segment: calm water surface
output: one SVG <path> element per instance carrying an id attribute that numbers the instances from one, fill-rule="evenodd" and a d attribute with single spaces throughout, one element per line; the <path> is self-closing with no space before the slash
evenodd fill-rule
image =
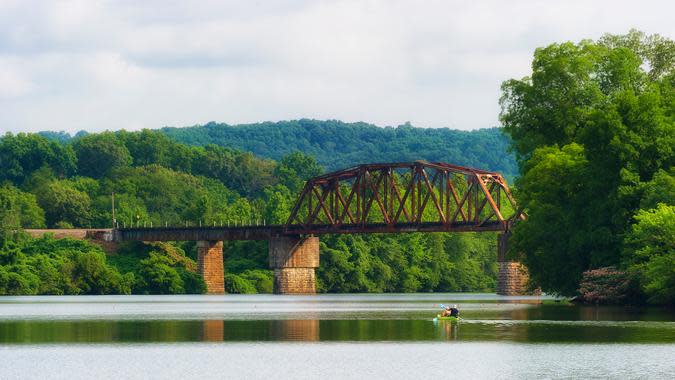
<path id="1" fill-rule="evenodd" d="M 452 376 L 462 378 L 608 378 L 675 378 L 675 314 L 659 309 L 629 309 L 617 307 L 584 307 L 567 305 L 546 297 L 502 297 L 491 294 L 390 294 L 386 295 L 252 296 L 98 296 L 58 297 L 0 297 L 0 378 L 259 378 L 263 377 L 302 378 L 396 378 Z M 464 320 L 458 323 L 433 322 L 440 303 L 458 303 Z"/>

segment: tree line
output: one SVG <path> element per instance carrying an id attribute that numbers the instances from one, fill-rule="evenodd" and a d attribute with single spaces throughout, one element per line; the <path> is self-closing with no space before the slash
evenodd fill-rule
<path id="1" fill-rule="evenodd" d="M 296 151 L 300 151 L 315 158 L 320 165 L 330 171 L 344 168 L 367 162 L 401 162 L 417 160 L 439 161 L 500 172 L 508 179 L 515 178 L 518 169 L 514 155 L 507 150 L 511 140 L 497 128 L 489 128 L 471 131 L 454 130 L 446 128 L 417 128 L 408 123 L 395 127 L 379 127 L 366 123 L 347 123 L 336 120 L 321 120 L 302 119 L 298 120 L 234 125 L 212 122 L 191 127 L 167 127 L 159 130 L 172 139 L 193 146 L 206 146 L 211 144 L 251 152 L 257 156 L 279 161 L 285 156 Z M 44 137 L 63 142 L 73 139 L 69 134 L 61 132 L 40 132 Z M 83 136 L 86 132 L 80 132 L 75 138 Z"/>
<path id="2" fill-rule="evenodd" d="M 151 294 L 198 293 L 205 291 L 203 281 L 195 273 L 196 248 L 192 242 L 153 244 L 130 243 L 121 246 L 117 253 L 107 256 L 100 247 L 87 242 L 47 237 L 36 239 L 14 232 L 23 228 L 45 228 L 110 227 L 112 223 L 111 193 L 115 193 L 115 217 L 119 225 L 199 225 L 256 223 L 281 224 L 285 222 L 305 180 L 323 172 L 324 168 L 311 156 L 298 152 L 289 153 L 277 161 L 261 158 L 251 153 L 214 145 L 190 146 L 174 141 L 161 132 L 145 130 L 138 132 L 107 132 L 63 138 L 41 134 L 7 134 L 0 139 L 0 294 Z M 318 272 L 318 289 L 325 292 L 476 291 L 486 291 L 494 288 L 496 272 L 494 235 L 414 235 L 333 236 L 322 239 L 321 255 L 322 265 Z M 226 242 L 224 248 L 226 289 L 234 293 L 272 292 L 272 272 L 267 269 L 267 247 L 265 242 Z"/>

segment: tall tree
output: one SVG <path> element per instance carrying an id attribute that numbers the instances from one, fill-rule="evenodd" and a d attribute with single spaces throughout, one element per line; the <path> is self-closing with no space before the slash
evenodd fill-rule
<path id="1" fill-rule="evenodd" d="M 672 41 L 656 35 L 647 37 L 642 32 L 632 31 L 624 36 L 606 35 L 598 41 L 554 44 L 535 50 L 531 76 L 518 80 L 509 80 L 502 85 L 501 116 L 505 132 L 512 137 L 522 175 L 517 183 L 521 202 L 530 214 L 529 220 L 515 227 L 513 248 L 523 253 L 535 280 L 547 291 L 555 291 L 567 294 L 573 293 L 583 270 L 620 263 L 621 239 L 638 207 L 645 182 L 649 182 L 660 169 L 668 171 L 675 163 L 675 97 L 672 90 L 675 83 L 674 45 Z"/>
<path id="2" fill-rule="evenodd" d="M 57 177 L 63 177 L 71 175 L 75 172 L 75 156 L 73 150 L 69 147 L 36 134 L 30 134 L 20 133 L 16 136 L 9 133 L 0 139 L 0 181 L 8 180 L 19 185 L 35 171 L 43 167 L 49 167 Z"/>
<path id="3" fill-rule="evenodd" d="M 132 157 L 123 142 L 112 132 L 106 132 L 99 134 L 87 135 L 75 141 L 73 145 L 77 157 L 78 173 L 82 175 L 94 178 L 101 178 L 107 175 L 114 169 L 130 165 L 132 161 Z"/>

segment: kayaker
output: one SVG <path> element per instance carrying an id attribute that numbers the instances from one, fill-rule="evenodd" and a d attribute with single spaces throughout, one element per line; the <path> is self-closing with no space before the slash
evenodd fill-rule
<path id="1" fill-rule="evenodd" d="M 459 311 L 456 304 L 455 304 L 449 309 L 450 313 L 450 316 L 453 317 L 459 317 Z"/>
<path id="2" fill-rule="evenodd" d="M 441 315 L 441 317 L 446 317 L 450 316 L 450 308 L 451 310 L 450 306 L 446 306 Z"/>
<path id="3" fill-rule="evenodd" d="M 446 307 L 441 316 L 444 317 L 459 317 L 459 311 L 456 304 L 455 305 L 449 306 Z"/>
<path id="4" fill-rule="evenodd" d="M 453 306 L 446 306 L 445 309 L 441 315 L 441 317 L 452 317 L 459 318 L 459 310 L 456 305 L 451 305 Z"/>

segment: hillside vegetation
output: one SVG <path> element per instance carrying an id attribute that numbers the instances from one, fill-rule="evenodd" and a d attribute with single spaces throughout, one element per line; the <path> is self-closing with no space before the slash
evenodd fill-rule
<path id="1" fill-rule="evenodd" d="M 462 131 L 443 128 L 415 128 L 408 124 L 384 128 L 365 123 L 346 123 L 334 120 L 324 121 L 302 119 L 302 120 L 236 125 L 216 123 L 184 128 L 162 128 L 162 132 L 173 139 L 191 145 L 203 146 L 213 144 L 252 152 L 258 156 L 277 160 L 294 151 L 300 151 L 315 158 L 326 170 L 335 170 L 362 163 L 424 160 L 431 161 L 443 161 L 460 165 L 498 171 L 512 179 L 517 173 L 517 166 L 514 157 L 508 152 L 509 140 L 498 128 L 484 129 L 473 131 Z"/>
<path id="2" fill-rule="evenodd" d="M 285 222 L 305 180 L 325 171 L 312 156 L 297 152 L 287 154 L 277 161 L 258 157 L 254 154 L 216 145 L 190 146 L 174 141 L 161 132 L 145 130 L 140 132 L 81 134 L 73 138 L 64 134 L 6 134 L 0 141 L 0 294 L 37 294 L 198 293 L 204 290 L 203 280 L 193 273 L 196 250 L 193 242 L 158 244 L 126 244 L 114 255 L 107 257 L 99 247 L 88 243 L 49 238 L 33 239 L 14 231 L 23 228 L 111 227 L 111 194 L 115 192 L 116 216 L 119 226 L 142 225 L 179 225 L 246 224 L 260 222 L 280 224 Z M 321 267 L 318 271 L 318 291 L 333 292 L 487 291 L 495 288 L 496 240 L 494 234 L 482 234 L 433 234 L 324 236 L 321 245 Z M 226 289 L 234 293 L 272 292 L 272 272 L 267 269 L 267 246 L 265 242 L 226 242 L 224 248 Z"/>

